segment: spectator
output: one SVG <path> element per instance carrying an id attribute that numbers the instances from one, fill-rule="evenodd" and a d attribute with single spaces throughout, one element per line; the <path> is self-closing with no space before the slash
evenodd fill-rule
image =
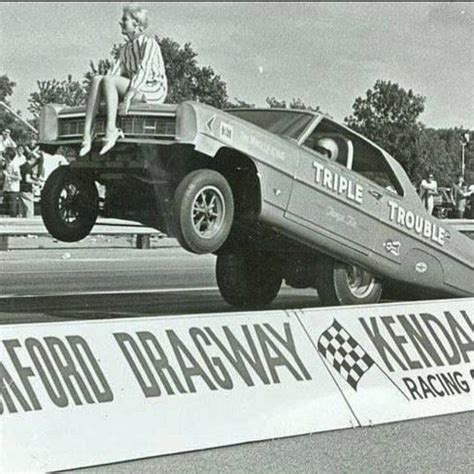
<path id="1" fill-rule="evenodd" d="M 40 157 L 38 163 L 38 177 L 40 181 L 45 182 L 53 171 L 60 166 L 68 165 L 69 163 L 63 155 L 59 154 L 52 155 L 43 151 L 40 151 Z"/>
<path id="2" fill-rule="evenodd" d="M 20 202 L 21 216 L 27 218 L 34 217 L 34 204 L 33 185 L 37 182 L 33 175 L 33 170 L 36 160 L 34 153 L 28 153 L 26 160 L 20 167 L 21 178 L 20 187 Z"/>
<path id="3" fill-rule="evenodd" d="M 452 195 L 453 201 L 455 205 L 455 218 L 462 219 L 466 210 L 467 198 L 472 195 L 472 191 L 468 191 L 466 186 L 464 182 L 464 178 L 461 174 L 457 181 L 452 188 Z"/>
<path id="4" fill-rule="evenodd" d="M 0 155 L 4 155 L 3 154 L 7 148 L 11 148 L 15 149 L 17 146 L 15 142 L 13 140 L 10 135 L 11 131 L 7 128 L 5 128 L 2 133 L 0 137 Z"/>
<path id="5" fill-rule="evenodd" d="M 18 162 L 20 166 L 26 162 L 27 160 L 25 154 L 25 147 L 22 145 L 18 145 L 16 149 L 16 159 Z"/>
<path id="6" fill-rule="evenodd" d="M 33 138 L 27 147 L 27 152 L 31 153 L 34 155 L 36 159 L 39 158 L 40 154 L 40 149 L 38 143 L 37 145 L 37 140 Z"/>
<path id="7" fill-rule="evenodd" d="M 468 191 L 471 193 L 470 202 L 470 206 L 468 218 L 473 219 L 474 219 L 474 184 L 472 184 L 468 187 Z"/>
<path id="8" fill-rule="evenodd" d="M 16 158 L 16 154 L 14 148 L 9 147 L 4 151 L 6 160 L 5 167 L 3 171 L 4 179 L 3 189 L 5 202 L 7 211 L 10 217 L 18 217 L 19 203 L 20 182 L 21 178 L 20 167 L 18 160 Z"/>
<path id="9" fill-rule="evenodd" d="M 420 185 L 420 197 L 428 213 L 431 215 L 433 211 L 434 205 L 434 196 L 438 194 L 437 183 L 434 178 L 434 175 L 430 173 L 428 179 L 428 180 L 423 179 Z"/>

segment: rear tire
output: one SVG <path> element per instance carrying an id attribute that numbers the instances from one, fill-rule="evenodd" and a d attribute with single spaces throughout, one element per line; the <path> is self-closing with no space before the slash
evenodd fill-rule
<path id="1" fill-rule="evenodd" d="M 63 166 L 56 169 L 48 178 L 41 194 L 41 214 L 46 228 L 53 237 L 61 241 L 70 242 L 75 242 L 87 237 L 95 224 L 98 215 L 99 201 L 97 189 L 93 180 L 86 176 L 82 176 L 68 167 Z"/>
<path id="2" fill-rule="evenodd" d="M 282 275 L 277 263 L 273 262 L 271 257 L 251 252 L 228 252 L 217 255 L 216 272 L 216 278 L 220 292 L 225 301 L 231 305 L 240 308 L 258 307 L 269 305 L 276 297 L 280 289 L 282 282 Z"/>
<path id="3" fill-rule="evenodd" d="M 371 273 L 364 270 L 357 266 L 347 264 L 331 259 L 325 265 L 320 277 L 318 285 L 318 292 L 321 302 L 324 306 L 345 305 L 370 304 L 376 303 L 380 300 L 383 288 L 382 283 L 375 278 Z"/>
<path id="4" fill-rule="evenodd" d="M 206 168 L 189 173 L 181 182 L 175 191 L 173 209 L 175 235 L 181 246 L 188 251 L 198 254 L 212 253 L 218 250 L 225 242 L 230 232 L 234 216 L 234 202 L 231 188 L 226 179 L 218 172 Z"/>

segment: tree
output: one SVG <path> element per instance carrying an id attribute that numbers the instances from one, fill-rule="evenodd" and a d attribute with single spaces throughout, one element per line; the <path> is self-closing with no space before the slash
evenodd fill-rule
<path id="1" fill-rule="evenodd" d="M 266 102 L 269 108 L 287 108 L 287 105 L 285 100 L 279 100 L 275 97 L 273 96 L 269 96 L 266 98 Z"/>
<path id="2" fill-rule="evenodd" d="M 224 106 L 228 109 L 237 108 L 256 108 L 255 104 L 251 104 L 245 101 L 235 97 L 235 102 L 227 102 L 226 106 Z"/>
<path id="3" fill-rule="evenodd" d="M 5 128 L 9 128 L 11 131 L 11 136 L 16 143 L 24 143 L 30 140 L 34 134 L 12 114 L 2 107 L 0 107 L 0 132 Z M 1 101 L 11 108 L 10 99 L 13 94 L 16 83 L 10 80 L 7 75 L 2 75 L 0 78 L 0 101 Z M 21 111 L 16 111 L 17 114 L 21 116 Z"/>
<path id="4" fill-rule="evenodd" d="M 191 44 L 187 42 L 182 48 L 178 43 L 167 37 L 161 39 L 155 36 L 160 46 L 165 65 L 168 84 L 168 93 L 166 103 L 179 103 L 185 100 L 196 100 L 220 108 L 224 107 L 228 102 L 227 87 L 225 82 L 214 71 L 210 66 L 199 67 L 197 60 L 197 53 L 192 49 Z M 119 45 L 114 45 L 110 54 L 110 58 L 98 60 L 97 65 L 91 60 L 90 69 L 86 74 L 84 83 L 87 87 L 95 74 L 105 75 L 118 57 Z"/>
<path id="5" fill-rule="evenodd" d="M 4 75 L 0 76 L 0 101 L 4 102 L 8 101 L 10 96 L 12 96 L 14 87 L 16 86 L 16 83 L 10 80 L 7 75 Z"/>
<path id="6" fill-rule="evenodd" d="M 303 110 L 309 110 L 322 113 L 322 112 L 319 106 L 314 107 L 310 105 L 306 105 L 300 98 L 293 98 L 288 106 L 285 100 L 280 100 L 273 96 L 267 96 L 266 101 L 267 105 L 271 108 L 285 108 Z"/>
<path id="7" fill-rule="evenodd" d="M 192 49 L 191 44 L 187 43 L 182 47 L 176 42 L 169 38 L 160 39 L 156 37 L 161 49 L 168 81 L 168 93 L 166 103 L 179 103 L 185 100 L 196 100 L 220 108 L 224 107 L 228 102 L 227 87 L 225 82 L 214 71 L 210 66 L 199 67 L 197 60 L 197 53 Z M 29 110 L 37 116 L 41 107 L 47 103 L 58 103 L 68 105 L 81 105 L 85 103 L 88 88 L 93 77 L 98 74 L 103 75 L 107 74 L 118 55 L 120 45 L 115 44 L 111 50 L 109 58 L 101 59 L 96 62 L 90 61 L 88 70 L 85 74 L 82 82 L 72 80 L 70 75 L 66 81 L 59 81 L 55 79 L 44 81 L 38 81 L 39 92 L 35 92 L 30 95 L 30 103 Z"/>
<path id="8" fill-rule="evenodd" d="M 43 106 L 49 103 L 63 104 L 69 106 L 75 106 L 82 105 L 86 102 L 87 92 L 85 86 L 78 81 L 72 79 L 72 75 L 68 75 L 66 80 L 59 81 L 55 79 L 43 81 L 37 81 L 39 91 L 30 94 L 28 110 L 37 118 Z"/>
<path id="9" fill-rule="evenodd" d="M 418 119 L 424 108 L 425 97 L 414 93 L 411 89 L 407 91 L 397 84 L 390 81 L 377 80 L 373 88 L 366 91 L 366 98 L 358 97 L 354 101 L 352 115 L 345 118 L 345 123 L 351 128 L 377 143 L 399 161 L 412 179 L 418 178 L 421 157 L 417 154 L 420 135 L 423 128 Z"/>
<path id="10" fill-rule="evenodd" d="M 310 110 L 316 112 L 322 112 L 319 106 L 314 107 L 310 105 L 310 106 L 306 105 L 300 98 L 295 99 L 293 97 L 292 101 L 289 106 L 290 110 L 291 109 Z"/>
<path id="11" fill-rule="evenodd" d="M 440 186 L 448 186 L 454 181 L 456 168 L 454 161 L 455 157 L 448 148 L 446 142 L 436 129 L 423 129 L 420 133 L 417 143 L 416 150 L 417 159 L 416 166 L 413 171 L 413 182 L 418 184 L 432 172 Z"/>
<path id="12" fill-rule="evenodd" d="M 210 66 L 199 67 L 197 60 L 197 54 L 192 48 L 190 43 L 186 43 L 182 48 L 178 43 L 167 37 L 160 39 L 156 37 L 161 49 L 165 65 L 168 82 L 168 95 L 166 101 L 168 103 L 179 103 L 185 100 L 196 100 L 220 108 L 224 107 L 228 103 L 227 84 L 214 71 Z"/>
<path id="13" fill-rule="evenodd" d="M 418 145 L 419 165 L 417 172 L 417 178 L 426 177 L 430 171 L 434 174 L 439 184 L 445 186 L 451 186 L 461 171 L 461 151 L 460 136 L 467 131 L 460 128 L 451 128 L 447 129 L 424 129 L 421 133 Z M 468 183 L 472 183 L 474 176 L 474 149 L 471 147 L 465 147 L 465 155 L 466 171 L 465 176 Z"/>

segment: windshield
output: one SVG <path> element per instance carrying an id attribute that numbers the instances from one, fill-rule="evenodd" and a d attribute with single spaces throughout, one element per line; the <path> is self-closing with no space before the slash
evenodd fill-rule
<path id="1" fill-rule="evenodd" d="M 298 139 L 311 121 L 314 116 L 308 113 L 302 112 L 275 110 L 225 110 L 229 113 L 279 136 L 289 137 L 294 139 Z"/>

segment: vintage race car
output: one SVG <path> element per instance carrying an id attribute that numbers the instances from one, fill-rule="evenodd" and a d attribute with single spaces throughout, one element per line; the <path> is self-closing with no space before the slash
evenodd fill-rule
<path id="1" fill-rule="evenodd" d="M 213 253 L 217 255 L 216 274 L 219 288 L 224 300 L 237 307 L 260 306 L 270 303 L 277 295 L 283 280 L 292 287 L 317 289 L 321 301 L 326 305 L 372 303 L 401 289 L 403 297 L 427 298 L 474 296 L 474 242 L 450 225 L 427 214 L 415 190 L 400 164 L 377 145 L 346 127 L 321 114 L 303 110 L 249 109 L 220 110 L 197 102 L 188 101 L 177 105 L 152 106 L 135 103 L 128 114 L 117 119 L 124 136 L 108 154 L 99 156 L 104 128 L 104 114 L 100 110 L 95 127 L 95 143 L 90 154 L 56 170 L 49 178 L 42 193 L 41 210 L 45 226 L 56 239 L 76 242 L 89 234 L 99 214 L 138 221 L 177 238 L 182 247 L 193 253 Z M 79 150 L 84 122 L 84 109 L 49 105 L 43 109 L 40 124 L 40 145 L 52 154 L 60 144 Z M 105 203 L 99 207 L 98 184 L 105 186 Z"/>

